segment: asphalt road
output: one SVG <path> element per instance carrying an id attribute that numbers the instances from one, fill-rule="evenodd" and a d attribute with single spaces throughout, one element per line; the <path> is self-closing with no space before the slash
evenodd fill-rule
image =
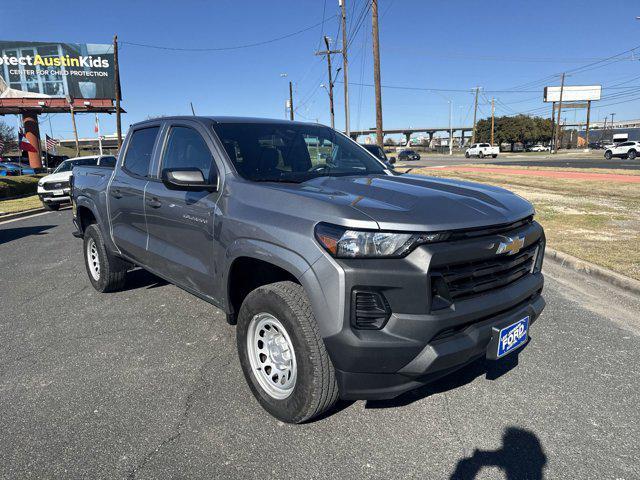
<path id="1" fill-rule="evenodd" d="M 504 166 L 558 167 L 563 168 L 575 168 L 586 169 L 595 168 L 614 169 L 636 171 L 640 174 L 640 158 L 633 160 L 615 158 L 610 160 L 594 156 L 586 158 L 560 154 L 556 156 L 547 155 L 541 156 L 511 155 L 500 155 L 495 159 L 464 158 L 463 156 L 449 156 L 437 154 L 421 154 L 422 158 L 418 161 L 404 162 L 397 166 L 403 168 L 469 164 L 492 164 Z"/>
<path id="2" fill-rule="evenodd" d="M 394 401 L 344 403 L 327 416 L 307 425 L 293 426 L 280 423 L 261 410 L 245 384 L 235 352 L 234 328 L 226 324 L 220 310 L 142 271 L 131 273 L 126 291 L 101 295 L 90 287 L 82 261 L 80 241 L 71 236 L 70 211 L 60 211 L 0 225 L 0 477 L 5 478 L 323 478 L 531 478 L 632 479 L 640 477 L 638 457 L 640 388 L 640 301 L 547 263 L 546 310 L 531 330 L 532 341 L 518 355 L 493 366 L 480 361 L 461 372 Z"/>

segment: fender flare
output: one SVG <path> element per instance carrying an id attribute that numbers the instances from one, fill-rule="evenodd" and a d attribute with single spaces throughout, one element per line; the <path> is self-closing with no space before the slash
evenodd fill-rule
<path id="1" fill-rule="evenodd" d="M 82 208 L 86 208 L 91 211 L 95 218 L 99 229 L 100 229 L 107 246 L 111 251 L 115 251 L 115 245 L 113 245 L 109 230 L 105 231 L 105 223 L 104 219 L 101 214 L 100 210 L 97 206 L 94 200 L 87 196 L 83 195 L 80 195 L 75 198 L 76 209 Z"/>
<path id="2" fill-rule="evenodd" d="M 264 261 L 279 267 L 293 275 L 302 285 L 307 290 L 308 285 L 306 285 L 302 278 L 305 272 L 310 269 L 310 264 L 299 254 L 284 247 L 262 240 L 246 238 L 241 238 L 236 240 L 226 249 L 224 261 L 224 266 L 222 270 L 223 276 L 221 285 L 224 290 L 222 293 L 226 313 L 231 313 L 230 290 L 230 284 L 229 286 L 231 268 L 235 260 L 242 257 L 246 257 Z"/>

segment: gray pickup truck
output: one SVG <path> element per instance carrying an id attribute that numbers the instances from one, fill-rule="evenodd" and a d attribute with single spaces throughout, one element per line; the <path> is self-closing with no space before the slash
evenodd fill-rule
<path id="1" fill-rule="evenodd" d="M 275 120 L 196 116 L 159 118 L 132 125 L 114 167 L 77 167 L 73 169 L 72 194 L 75 235 L 84 239 L 84 255 L 89 281 L 101 293 L 122 288 L 128 270 L 139 266 L 225 311 L 229 323 L 237 325 L 237 349 L 247 383 L 260 404 L 275 417 L 287 422 L 300 423 L 327 411 L 338 399 L 388 399 L 435 380 L 483 357 L 496 360 L 528 343 L 530 326 L 544 309 L 542 265 L 545 243 L 543 229 L 534 219 L 533 206 L 517 195 L 496 187 L 415 175 L 395 175 L 380 161 L 345 135 L 323 125 Z"/>

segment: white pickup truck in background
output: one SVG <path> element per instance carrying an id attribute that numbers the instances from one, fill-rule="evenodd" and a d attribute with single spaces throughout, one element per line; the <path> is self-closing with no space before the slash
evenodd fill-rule
<path id="1" fill-rule="evenodd" d="M 480 158 L 487 156 L 491 156 L 493 158 L 497 158 L 499 151 L 499 147 L 494 147 L 487 143 L 476 143 L 467 148 L 465 153 L 465 157 L 468 158 L 472 156 L 476 156 Z"/>
<path id="2" fill-rule="evenodd" d="M 487 143 L 476 143 L 467 148 L 465 153 L 465 157 L 468 158 L 472 156 L 476 156 L 480 158 L 484 158 L 486 156 L 490 156 L 493 158 L 497 158 L 499 151 L 499 147 L 494 147 Z"/>

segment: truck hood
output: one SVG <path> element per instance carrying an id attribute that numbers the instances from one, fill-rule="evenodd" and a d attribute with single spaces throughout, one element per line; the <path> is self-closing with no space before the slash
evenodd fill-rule
<path id="1" fill-rule="evenodd" d="M 380 229 L 388 230 L 435 231 L 478 227 L 511 223 L 534 213 L 533 206 L 520 196 L 501 188 L 475 183 L 413 175 L 390 176 L 354 177 L 321 177 L 299 184 L 278 184 L 275 188 L 333 203 L 337 202 L 348 205 L 377 222 Z"/>
<path id="2" fill-rule="evenodd" d="M 72 171 L 67 171 L 63 172 L 55 173 L 45 176 L 40 180 L 42 183 L 47 182 L 68 181 L 72 174 Z"/>

